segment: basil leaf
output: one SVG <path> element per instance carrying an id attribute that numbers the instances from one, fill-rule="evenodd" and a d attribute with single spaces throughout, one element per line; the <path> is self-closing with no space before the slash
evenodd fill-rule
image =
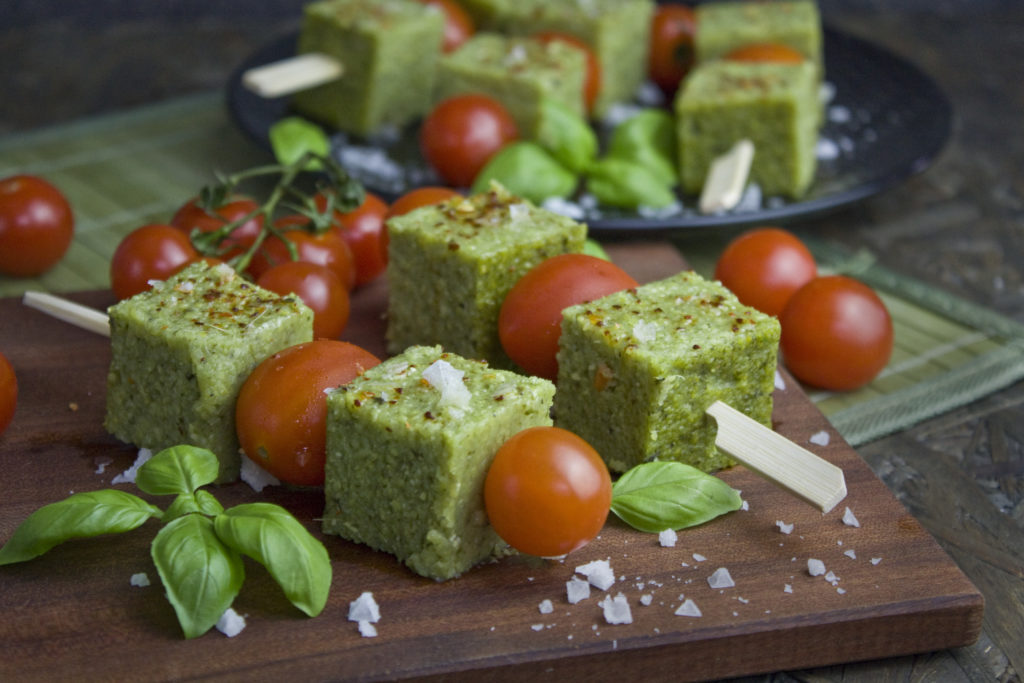
<path id="1" fill-rule="evenodd" d="M 163 515 L 162 522 L 167 523 L 188 514 L 198 513 L 213 517 L 223 512 L 223 507 L 212 494 L 203 490 L 199 490 L 194 493 L 185 493 L 179 494 Z"/>
<path id="2" fill-rule="evenodd" d="M 214 528 L 219 538 L 229 546 L 264 565 L 292 603 L 309 616 L 316 616 L 325 607 L 332 576 L 332 569 L 326 549 L 285 509 L 271 503 L 250 503 L 233 507 L 214 519 Z"/>
<path id="3" fill-rule="evenodd" d="M 239 591 L 244 578 L 244 568 L 241 556 L 220 541 L 214 532 L 212 520 L 204 516 L 192 514 L 177 518 L 162 528 L 152 543 L 151 554 L 166 591 L 167 597 L 175 611 L 186 638 L 193 638 L 203 634 L 213 626 L 231 604 Z"/>
<path id="4" fill-rule="evenodd" d="M 136 477 L 136 485 L 143 491 L 152 495 L 191 494 L 200 487 L 215 481 L 219 472 L 219 462 L 215 454 L 207 449 L 188 445 L 179 445 L 162 450 L 141 466 Z"/>
<path id="5" fill-rule="evenodd" d="M 321 156 L 327 156 L 330 150 L 329 138 L 321 127 L 303 118 L 293 116 L 283 118 L 269 127 L 268 136 L 275 158 L 283 165 L 289 165 L 299 161 L 308 151 Z M 304 170 L 316 170 L 321 168 L 321 162 L 311 157 Z"/>
<path id="6" fill-rule="evenodd" d="M 628 524 L 641 531 L 656 533 L 670 528 L 676 530 L 701 524 L 725 513 L 739 509 L 743 503 L 739 493 L 720 479 L 683 463 L 654 461 L 635 466 L 620 477 L 613 485 L 611 511 Z"/>
<path id="7" fill-rule="evenodd" d="M 97 491 L 77 493 L 64 500 L 47 505 L 33 512 L 15 531 L 11 538 L 0 550 L 0 565 L 26 561 L 43 554 L 54 546 L 67 540 L 127 531 L 139 527 L 151 517 L 159 517 L 163 514 L 159 508 L 131 494 L 115 489 L 106 489 Z"/>

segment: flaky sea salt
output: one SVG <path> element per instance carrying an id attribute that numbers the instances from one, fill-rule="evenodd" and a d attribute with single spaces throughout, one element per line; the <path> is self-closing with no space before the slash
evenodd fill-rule
<path id="1" fill-rule="evenodd" d="M 856 559 L 856 554 L 854 550 L 853 549 L 849 549 L 845 551 L 844 552 L 844 556 L 845 555 L 851 559 Z"/>
<path id="2" fill-rule="evenodd" d="M 820 560 L 811 558 L 807 562 L 808 573 L 812 576 L 819 576 L 825 574 L 826 570 L 824 563 Z"/>
<path id="3" fill-rule="evenodd" d="M 577 566 L 575 571 L 585 576 L 591 585 L 601 590 L 607 590 L 615 581 L 615 577 L 608 560 L 596 560 L 584 565 Z"/>
<path id="4" fill-rule="evenodd" d="M 153 452 L 147 448 L 141 448 L 138 452 L 137 458 L 131 467 L 122 473 L 117 475 L 111 480 L 111 484 L 128 483 L 134 483 L 139 468 L 153 456 Z"/>
<path id="5" fill-rule="evenodd" d="M 131 575 L 130 580 L 130 585 L 137 587 L 147 587 L 151 585 L 148 575 L 144 572 L 140 572 Z"/>
<path id="6" fill-rule="evenodd" d="M 821 446 L 827 446 L 830 442 L 830 433 L 824 430 L 821 430 L 812 435 L 809 439 L 810 443 Z"/>
<path id="7" fill-rule="evenodd" d="M 620 592 L 613 598 L 609 594 L 599 603 L 603 610 L 605 621 L 609 624 L 628 624 L 632 623 L 632 619 L 631 610 L 627 599 L 624 594 Z"/>
<path id="8" fill-rule="evenodd" d="M 279 485 L 281 482 L 274 476 L 261 467 L 248 457 L 242 454 L 241 458 L 240 479 L 251 487 L 255 492 L 261 492 L 266 486 Z"/>
<path id="9" fill-rule="evenodd" d="M 849 507 L 846 507 L 842 518 L 843 523 L 849 526 L 858 527 L 859 529 L 860 525 L 858 519 L 854 515 L 852 511 Z"/>
<path id="10" fill-rule="evenodd" d="M 373 623 L 365 620 L 360 620 L 357 627 L 359 632 L 362 637 L 376 637 L 378 634 L 376 627 Z"/>
<path id="11" fill-rule="evenodd" d="M 782 590 L 786 593 L 792 594 L 793 593 L 793 589 L 791 584 L 784 584 L 784 589 Z"/>
<path id="12" fill-rule="evenodd" d="M 574 576 L 570 580 L 566 582 L 567 599 L 570 604 L 575 604 L 590 597 L 590 586 L 589 582 Z"/>
<path id="13" fill-rule="evenodd" d="M 882 561 L 882 557 L 874 557 L 870 559 L 870 563 L 873 565 L 877 565 Z"/>
<path id="14" fill-rule="evenodd" d="M 781 533 L 786 534 L 791 534 L 794 528 L 794 523 L 786 523 L 781 520 L 777 520 L 776 525 L 779 529 Z"/>
<path id="15" fill-rule="evenodd" d="M 694 553 L 693 552 L 692 557 L 696 562 L 702 562 L 706 560 L 706 557 L 698 553 Z"/>
<path id="16" fill-rule="evenodd" d="M 659 532 L 659 542 L 662 547 L 673 547 L 676 545 L 678 538 L 676 531 L 672 529 L 667 529 Z"/>
<path id="17" fill-rule="evenodd" d="M 692 599 L 688 598 L 675 610 L 674 614 L 678 616 L 697 617 L 702 617 L 702 612 Z"/>
<path id="18" fill-rule="evenodd" d="M 632 333 L 636 340 L 641 343 L 653 341 L 657 338 L 657 333 L 658 327 L 656 323 L 639 320 L 633 325 Z"/>
<path id="19" fill-rule="evenodd" d="M 783 392 L 786 388 L 786 384 L 784 379 L 780 372 L 776 369 L 774 376 L 774 387 Z"/>
<path id="20" fill-rule="evenodd" d="M 648 593 L 641 595 L 640 599 L 640 603 L 645 606 L 650 606 L 653 601 L 653 595 Z"/>
<path id="21" fill-rule="evenodd" d="M 472 397 L 471 393 L 463 382 L 464 372 L 456 369 L 450 363 L 440 358 L 423 371 L 422 376 L 429 384 L 441 392 L 439 406 L 460 409 L 468 407 Z"/>
<path id="22" fill-rule="evenodd" d="M 710 587 L 714 589 L 720 589 L 734 587 L 735 584 L 727 568 L 722 567 L 715 570 L 715 571 L 707 580 Z"/>
<path id="23" fill-rule="evenodd" d="M 551 614 L 554 610 L 553 602 L 549 599 L 544 599 L 538 604 L 538 609 L 541 614 Z"/>
<path id="24" fill-rule="evenodd" d="M 380 618 L 380 614 L 379 607 L 374 598 L 372 592 L 365 591 L 355 600 L 350 602 L 348 616 L 348 620 L 357 622 L 366 621 L 372 623 L 376 623 Z"/>
<path id="25" fill-rule="evenodd" d="M 222 615 L 216 623 L 216 629 L 228 637 L 233 637 L 239 634 L 246 626 L 245 618 L 237 613 L 234 609 L 229 607 Z"/>

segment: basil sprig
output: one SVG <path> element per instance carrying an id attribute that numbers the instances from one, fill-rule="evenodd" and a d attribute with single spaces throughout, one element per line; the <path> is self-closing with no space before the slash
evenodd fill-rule
<path id="1" fill-rule="evenodd" d="M 151 556 L 186 638 L 195 638 L 209 630 L 236 598 L 244 579 L 243 554 L 264 565 L 288 598 L 300 610 L 313 617 L 324 609 L 333 573 L 326 549 L 285 509 L 269 503 L 241 504 L 225 510 L 212 494 L 199 488 L 215 481 L 218 473 L 218 458 L 208 450 L 191 446 L 177 446 L 161 451 L 140 467 L 135 482 L 146 494 L 176 496 L 166 512 L 131 493 L 113 489 L 75 494 L 64 500 L 42 507 L 29 516 L 0 550 L 0 566 L 29 560 L 70 539 L 133 530 L 154 517 L 165 523 L 151 543 Z"/>
<path id="2" fill-rule="evenodd" d="M 613 484 L 611 510 L 617 516 L 631 526 L 641 531 L 655 533 L 669 529 L 677 530 L 698 525 L 741 507 L 742 500 L 738 492 L 720 479 L 683 463 L 671 461 L 653 461 L 636 466 L 627 471 Z"/>

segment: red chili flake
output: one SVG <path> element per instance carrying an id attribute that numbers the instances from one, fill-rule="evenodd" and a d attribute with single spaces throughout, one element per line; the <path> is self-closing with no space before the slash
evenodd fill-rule
<path id="1" fill-rule="evenodd" d="M 430 411 L 428 411 L 424 413 L 424 418 L 428 420 L 432 420 L 436 418 L 435 417 Z"/>
<path id="2" fill-rule="evenodd" d="M 362 404 L 360 400 L 357 399 L 353 401 L 354 408 L 355 407 L 361 407 Z"/>
<path id="3" fill-rule="evenodd" d="M 698 350 L 701 348 L 699 344 L 695 344 L 692 346 L 693 350 Z"/>

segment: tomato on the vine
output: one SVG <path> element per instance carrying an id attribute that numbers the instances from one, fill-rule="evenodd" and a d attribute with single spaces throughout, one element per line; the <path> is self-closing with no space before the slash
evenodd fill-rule
<path id="1" fill-rule="evenodd" d="M 694 64 L 694 38 L 696 30 L 696 19 L 693 9 L 687 5 L 672 3 L 662 3 L 657 6 L 651 25 L 651 43 L 649 55 L 649 74 L 653 82 L 668 96 L 676 91 L 680 83 Z"/>
<path id="2" fill-rule="evenodd" d="M 850 390 L 858 388 L 873 380 L 887 364 L 893 348 L 893 326 L 891 316 L 879 296 L 868 286 L 847 276 L 835 275 L 816 278 L 797 290 L 788 301 L 780 317 L 782 333 L 780 347 L 784 363 L 794 376 L 805 383 L 828 390 Z"/>
<path id="3" fill-rule="evenodd" d="M 386 250 L 381 246 L 384 239 L 384 221 L 389 209 L 388 205 L 379 196 L 366 191 L 363 203 L 355 209 L 346 213 L 335 209 L 333 221 L 337 229 L 350 248 L 355 262 L 355 286 L 363 285 L 375 279 L 386 268 Z M 322 209 L 326 204 L 321 195 L 316 197 L 317 205 Z"/>
<path id="4" fill-rule="evenodd" d="M 562 311 L 569 306 L 593 300 L 617 291 L 638 286 L 637 281 L 615 264 L 597 257 L 580 253 L 559 255 L 545 260 L 524 274 L 507 294 L 500 309 L 498 323 L 499 337 L 505 353 L 527 373 L 556 380 L 558 366 L 556 357 L 561 329 Z"/>
<path id="5" fill-rule="evenodd" d="M 455 0 L 418 0 L 426 5 L 436 7 L 442 14 L 444 18 L 444 35 L 442 47 L 444 52 L 452 52 L 460 46 L 475 33 L 475 24 L 470 16 L 460 3 Z"/>
<path id="6" fill-rule="evenodd" d="M 486 475 L 484 490 L 485 509 L 490 523 L 501 538 L 523 553 L 543 557 L 560 557 L 584 546 L 600 532 L 609 513 L 612 493 L 609 471 L 598 453 L 582 438 L 562 428 L 541 426 L 527 429 L 514 435 L 499 448 Z"/>
<path id="7" fill-rule="evenodd" d="M 327 408 L 325 390 L 347 383 L 366 370 L 381 362 L 373 354 L 353 344 L 335 340 L 316 340 L 287 348 L 273 355 L 257 366 L 242 385 L 236 404 L 236 429 L 242 449 L 246 456 L 282 481 L 297 485 L 323 485 L 326 442 L 326 420 Z"/>
<path id="8" fill-rule="evenodd" d="M 326 266 L 336 273 L 343 285 L 350 291 L 356 284 L 356 271 L 352 251 L 340 233 L 332 228 L 320 233 L 315 233 L 302 227 L 287 230 L 288 226 L 303 225 L 309 222 L 306 217 L 299 215 L 281 217 L 275 222 L 276 226 L 285 230 L 280 237 L 271 234 L 267 237 L 253 256 L 247 270 L 257 280 L 270 268 L 293 260 L 288 246 L 284 240 L 288 240 L 294 247 L 299 261 Z"/>
<path id="9" fill-rule="evenodd" d="M 11 422 L 15 413 L 18 395 L 18 388 L 16 374 L 8 359 L 0 352 L 0 436 L 4 432 Z"/>
<path id="10" fill-rule="evenodd" d="M 249 197 L 241 196 L 234 196 L 211 213 L 200 206 L 198 198 L 193 198 L 180 207 L 169 222 L 188 236 L 194 230 L 204 233 L 219 230 L 229 223 L 239 220 L 259 209 L 259 203 Z M 216 255 L 226 261 L 241 254 L 257 239 L 263 228 L 263 216 L 258 214 L 232 230 L 231 234 L 220 244 L 224 252 Z"/>
<path id="11" fill-rule="evenodd" d="M 602 72 L 601 65 L 593 48 L 585 41 L 570 34 L 553 31 L 546 31 L 537 34 L 533 37 L 544 42 L 561 41 L 584 52 L 586 67 L 586 71 L 583 94 L 585 107 L 588 113 L 593 111 L 593 107 L 600 92 L 602 81 Z"/>
<path id="12" fill-rule="evenodd" d="M 446 183 L 460 187 L 469 187 L 479 171 L 494 154 L 506 144 L 518 138 L 518 131 L 515 121 L 504 106 L 496 100 L 483 94 L 469 93 L 451 97 L 439 103 L 425 118 L 419 132 L 419 143 L 423 156 Z"/>
<path id="13" fill-rule="evenodd" d="M 336 339 L 341 335 L 348 321 L 350 312 L 350 300 L 348 290 L 333 270 L 323 265 L 299 261 L 287 261 L 267 269 L 256 281 L 259 286 L 282 295 L 294 293 L 314 312 L 313 333 L 314 338 Z"/>
<path id="14" fill-rule="evenodd" d="M 743 304 L 773 316 L 780 315 L 789 297 L 798 289 L 818 275 L 815 260 L 807 247 L 794 234 L 779 228 L 766 227 L 753 229 L 742 234 L 728 244 L 716 263 L 714 277 L 735 294 Z"/>
<path id="15" fill-rule="evenodd" d="M 756 43 L 739 47 L 727 53 L 724 58 L 733 61 L 758 62 L 772 62 L 794 64 L 800 64 L 805 60 L 804 55 L 797 50 L 787 45 L 779 43 Z"/>
<path id="16" fill-rule="evenodd" d="M 50 269 L 63 257 L 71 242 L 74 230 L 74 221 L 70 204 L 58 188 L 42 178 L 28 175 L 16 175 L 0 180 L 0 273 L 20 277 L 36 276 Z"/>
<path id="17" fill-rule="evenodd" d="M 110 274 L 111 288 L 119 301 L 149 289 L 151 280 L 165 280 L 199 257 L 186 234 L 172 226 L 163 224 L 150 224 L 135 229 L 123 238 L 116 248 L 110 263 Z"/>

